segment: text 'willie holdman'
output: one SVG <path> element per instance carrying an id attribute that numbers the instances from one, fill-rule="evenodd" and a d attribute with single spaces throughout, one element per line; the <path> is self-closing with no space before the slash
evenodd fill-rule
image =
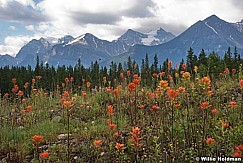
<path id="1" fill-rule="evenodd" d="M 230 157 L 196 157 L 196 160 L 199 161 L 208 161 L 206 162 L 211 161 L 223 161 L 234 162 L 232 161 L 237 162 L 241 162 L 242 160 L 242 158 Z"/>

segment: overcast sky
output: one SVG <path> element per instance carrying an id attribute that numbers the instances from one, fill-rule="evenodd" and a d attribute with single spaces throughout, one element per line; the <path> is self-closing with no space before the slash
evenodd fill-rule
<path id="1" fill-rule="evenodd" d="M 46 38 L 51 37 L 59 38 L 65 35 L 69 34 L 75 37 L 87 33 L 91 33 L 101 39 L 105 39 L 110 41 L 116 39 L 128 29 L 132 29 L 141 32 L 147 32 L 150 30 L 155 30 L 161 27 L 167 31 L 171 32 L 177 36 L 197 21 L 202 20 L 213 14 L 226 21 L 231 22 L 239 22 L 243 17 L 243 0 L 118 0 L 33 0 L 0 0 L 0 54 L 9 54 L 15 56 L 22 46 L 34 38 L 38 39 L 42 37 Z"/>

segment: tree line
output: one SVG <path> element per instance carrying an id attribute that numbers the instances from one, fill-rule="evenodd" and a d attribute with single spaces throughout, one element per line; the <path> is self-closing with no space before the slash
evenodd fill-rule
<path id="1" fill-rule="evenodd" d="M 169 74 L 175 74 L 175 72 L 188 71 L 193 77 L 195 65 L 198 69 L 198 73 L 202 76 L 212 75 L 216 76 L 226 68 L 230 71 L 233 69 L 238 72 L 242 59 L 235 46 L 232 54 L 230 46 L 222 58 L 217 53 L 213 52 L 207 55 L 203 49 L 201 51 L 198 55 L 194 54 L 193 49 L 189 48 L 185 62 L 183 58 L 179 65 L 175 66 L 168 73 L 168 66 L 169 60 L 167 59 L 161 64 L 158 63 L 158 56 L 155 54 L 152 62 L 150 63 L 148 55 L 143 59 L 140 67 L 134 59 L 133 62 L 129 56 L 128 60 L 124 64 L 111 62 L 110 67 L 101 67 L 97 61 L 91 63 L 90 68 L 85 68 L 81 63 L 80 58 L 75 66 L 59 66 L 56 68 L 47 64 L 40 63 L 37 55 L 37 62 L 35 68 L 29 66 L 25 67 L 23 66 L 19 67 L 13 66 L 12 67 L 6 66 L 0 68 L 0 85 L 1 95 L 7 92 L 10 92 L 14 84 L 18 85 L 20 89 L 23 89 L 26 84 L 32 85 L 33 80 L 37 75 L 42 77 L 38 80 L 36 84 L 39 88 L 43 88 L 46 92 L 54 91 L 57 86 L 61 86 L 65 78 L 73 78 L 72 84 L 77 87 L 81 87 L 88 82 L 92 83 L 91 87 L 107 85 L 105 86 L 113 86 L 124 81 L 125 77 L 129 82 L 129 78 L 131 79 L 133 74 L 137 74 L 141 77 L 140 84 L 143 86 L 150 86 L 154 82 L 153 78 L 156 78 L 157 74 L 164 72 L 165 77 Z M 13 78 L 16 78 L 16 83 L 11 82 Z M 104 83 L 104 79 L 109 82 Z"/>

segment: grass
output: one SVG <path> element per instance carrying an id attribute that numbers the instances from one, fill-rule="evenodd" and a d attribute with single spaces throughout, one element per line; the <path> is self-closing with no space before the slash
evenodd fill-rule
<path id="1" fill-rule="evenodd" d="M 141 87 L 139 83 L 140 79 L 136 74 L 131 81 L 124 80 L 113 88 L 105 87 L 93 92 L 88 85 L 77 91 L 72 83 L 66 82 L 62 93 L 57 91 L 45 93 L 42 89 L 32 85 L 33 92 L 30 97 L 23 101 L 24 96 L 19 96 L 16 92 L 2 98 L 0 112 L 1 117 L 0 148 L 0 159 L 4 162 L 181 162 L 194 162 L 196 157 L 205 156 L 217 157 L 222 156 L 243 158 L 243 150 L 240 146 L 243 141 L 243 117 L 242 94 L 243 80 L 236 74 L 225 73 L 221 76 L 212 78 L 202 77 L 197 73 L 192 78 L 190 73 L 185 73 L 171 81 L 167 76 L 154 77 L 154 84 L 150 87 Z M 41 135 L 44 139 L 38 143 L 32 139 L 34 135 Z M 42 155 L 45 150 L 48 155 Z"/>

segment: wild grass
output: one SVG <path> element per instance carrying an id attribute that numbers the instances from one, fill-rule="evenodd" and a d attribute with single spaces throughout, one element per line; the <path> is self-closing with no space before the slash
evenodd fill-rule
<path id="1" fill-rule="evenodd" d="M 243 80 L 240 72 L 234 73 L 227 71 L 215 77 L 203 76 L 196 71 L 192 74 L 186 71 L 173 73 L 169 70 L 166 77 L 164 73 L 151 76 L 153 83 L 150 87 L 141 87 L 140 82 L 142 76 L 134 74 L 111 88 L 104 80 L 104 86 L 95 89 L 95 83 L 88 83 L 80 89 L 69 80 L 65 79 L 62 87 L 53 92 L 46 92 L 34 83 L 31 85 L 32 93 L 30 97 L 26 97 L 24 91 L 16 90 L 2 96 L 1 101 L 0 113 L 1 117 L 0 122 L 0 159 L 4 162 L 181 162 L 195 162 L 195 158 L 200 156 L 223 157 L 243 157 L 243 108 L 242 104 L 243 94 Z M 33 136 L 40 136 L 41 140 L 36 140 Z"/>

